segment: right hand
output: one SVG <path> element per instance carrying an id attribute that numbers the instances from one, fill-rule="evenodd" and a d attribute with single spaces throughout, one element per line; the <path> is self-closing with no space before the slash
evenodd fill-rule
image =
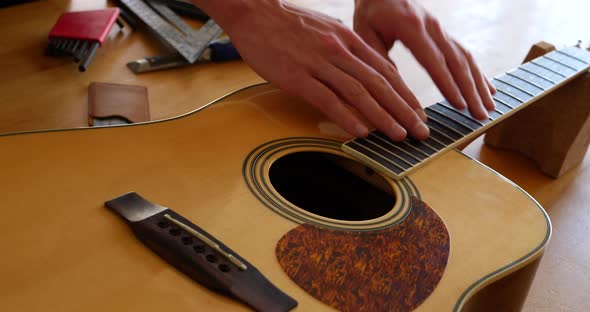
<path id="1" fill-rule="evenodd" d="M 482 73 L 469 51 L 463 47 L 443 30 L 437 19 L 430 14 L 413 0 L 355 0 L 354 29 L 365 41 L 387 59 L 388 52 L 398 40 L 406 46 L 427 71 L 439 89 L 452 105 L 459 109 L 468 108 L 472 116 L 481 120 L 488 118 L 487 110 L 493 110 L 495 106 L 491 96 L 496 90 Z"/>
<path id="2" fill-rule="evenodd" d="M 224 12 L 232 16 L 231 21 L 221 16 L 212 15 L 228 34 L 244 60 L 261 76 L 268 81 L 291 94 L 299 96 L 318 108 L 330 119 L 348 132 L 357 137 L 365 137 L 368 133 L 369 129 L 353 111 L 356 110 L 372 125 L 392 139 L 398 141 L 404 139 L 408 133 L 418 139 L 424 139 L 429 135 L 429 131 L 420 116 L 424 116 L 421 106 L 404 82 L 393 65 L 368 45 L 355 33 L 334 19 L 313 11 L 297 7 L 293 5 L 276 0 L 248 3 L 238 12 Z"/>

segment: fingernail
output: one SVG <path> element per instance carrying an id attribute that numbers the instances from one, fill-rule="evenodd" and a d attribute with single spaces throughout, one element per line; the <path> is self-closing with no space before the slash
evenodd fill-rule
<path id="1" fill-rule="evenodd" d="M 417 108 L 416 107 L 415 111 L 419 117 L 423 122 L 427 122 L 428 120 L 428 118 L 424 111 L 421 107 Z"/>
<path id="2" fill-rule="evenodd" d="M 489 117 L 489 116 L 488 112 L 484 110 L 484 118 L 482 119 L 488 119 Z"/>
<path id="3" fill-rule="evenodd" d="M 484 120 L 489 118 L 488 112 L 485 109 L 481 111 L 481 116 L 480 120 Z"/>
<path id="4" fill-rule="evenodd" d="M 355 127 L 355 133 L 357 137 L 366 137 L 368 134 L 368 128 L 365 126 L 361 124 L 357 124 Z"/>
<path id="5" fill-rule="evenodd" d="M 489 107 L 488 111 L 490 111 L 494 110 L 496 106 L 494 101 L 492 97 L 490 96 L 487 101 L 488 101 L 488 106 L 489 104 L 488 109 Z"/>
<path id="6" fill-rule="evenodd" d="M 467 108 L 467 104 L 463 98 L 462 97 L 458 97 L 454 102 L 458 107 L 456 108 L 460 109 L 464 109 Z"/>
<path id="7" fill-rule="evenodd" d="M 468 107 L 466 102 L 465 102 L 462 98 L 459 102 L 460 109 L 466 109 Z"/>
<path id="8" fill-rule="evenodd" d="M 490 92 L 492 93 L 490 94 L 494 94 L 498 91 L 497 90 L 494 85 L 490 84 L 491 88 Z"/>
<path id="9" fill-rule="evenodd" d="M 389 135 L 388 136 L 395 141 L 401 141 L 405 139 L 407 135 L 407 131 L 402 127 L 397 124 L 394 124 Z"/>
<path id="10" fill-rule="evenodd" d="M 419 139 L 423 139 L 429 136 L 429 128 L 422 122 L 418 122 L 414 127 L 412 130 L 412 132 L 413 136 Z"/>

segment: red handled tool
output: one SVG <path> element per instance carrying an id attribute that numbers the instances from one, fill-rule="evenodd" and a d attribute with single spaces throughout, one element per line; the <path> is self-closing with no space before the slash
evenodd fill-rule
<path id="1" fill-rule="evenodd" d="M 98 48 L 103 44 L 113 25 L 116 21 L 122 27 L 121 22 L 117 20 L 121 11 L 117 8 L 110 8 L 98 10 L 73 12 L 67 12 L 61 15 L 49 34 L 49 42 L 47 50 L 47 54 L 55 56 L 65 55 L 73 57 L 76 63 L 79 63 L 79 70 L 83 72 L 88 68 Z"/>

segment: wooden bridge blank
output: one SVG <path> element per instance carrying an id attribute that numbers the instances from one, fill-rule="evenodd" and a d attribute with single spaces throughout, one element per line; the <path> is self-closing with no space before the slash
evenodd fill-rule
<path id="1" fill-rule="evenodd" d="M 486 132 L 484 141 L 488 146 L 515 151 L 525 155 L 535 161 L 543 173 L 556 179 L 583 161 L 590 141 L 590 72 L 587 72 L 504 121 Z M 555 50 L 554 46 L 545 42 L 539 42 L 532 47 L 524 61 L 525 62 Z"/>

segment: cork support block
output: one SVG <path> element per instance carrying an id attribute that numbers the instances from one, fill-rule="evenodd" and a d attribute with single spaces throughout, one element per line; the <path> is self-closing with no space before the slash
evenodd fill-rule
<path id="1" fill-rule="evenodd" d="M 559 177 L 577 165 L 583 160 L 590 142 L 590 74 L 587 72 L 507 119 L 487 132 L 484 141 L 488 146 L 520 152 L 535 161 L 543 173 L 554 178 Z M 552 45 L 541 41 L 532 47 L 525 59 L 526 62 L 551 51 L 556 48 Z"/>

